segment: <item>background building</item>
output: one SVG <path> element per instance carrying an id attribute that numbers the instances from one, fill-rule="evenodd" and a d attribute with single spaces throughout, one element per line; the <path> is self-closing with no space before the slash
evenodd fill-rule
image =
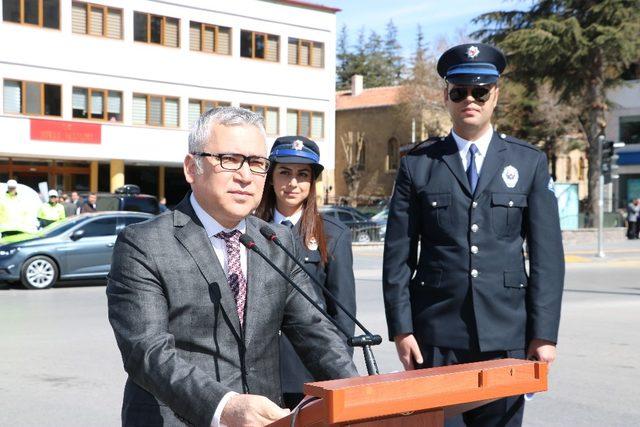
<path id="1" fill-rule="evenodd" d="M 433 108 L 423 112 L 423 118 L 415 121 L 403 116 L 400 106 L 403 101 L 403 86 L 380 87 L 363 89 L 362 76 L 356 75 L 352 78 L 351 90 L 336 92 L 336 117 L 335 180 L 334 197 L 338 200 L 349 197 L 349 190 L 342 173 L 353 161 L 357 160 L 362 173 L 358 193 L 361 203 L 365 203 L 366 199 L 391 197 L 402 150 L 415 141 L 421 141 L 429 137 L 448 134 L 451 125 L 450 120 L 440 100 L 433 99 Z M 355 150 L 353 142 L 359 137 L 363 138 L 362 151 L 360 157 L 354 160 L 353 154 L 348 159 L 344 143 L 351 146 L 346 150 L 351 151 Z M 427 131 L 426 121 L 436 124 L 431 135 Z"/>
<path id="2" fill-rule="evenodd" d="M 327 176 L 333 176 L 334 162 L 335 13 L 339 10 L 300 1 L 267 1 L 249 0 L 223 1 L 189 0 L 183 2 L 98 0 L 94 3 L 53 0 L 3 0 L 0 36 L 3 42 L 0 70 L 2 107 L 0 114 L 0 182 L 12 178 L 36 188 L 44 180 L 53 188 L 71 190 L 112 191 L 125 183 L 138 184 L 144 192 L 167 198 L 169 204 L 176 204 L 186 191 L 181 164 L 187 149 L 188 128 L 201 112 L 215 105 L 244 106 L 262 114 L 265 118 L 269 142 L 282 134 L 299 134 L 313 137 L 320 145 Z"/>

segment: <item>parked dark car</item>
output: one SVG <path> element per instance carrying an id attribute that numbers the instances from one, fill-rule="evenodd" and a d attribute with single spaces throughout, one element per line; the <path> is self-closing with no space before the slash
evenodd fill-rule
<path id="1" fill-rule="evenodd" d="M 160 206 L 156 197 L 148 194 L 141 194 L 140 189 L 137 185 L 129 184 L 117 189 L 112 193 L 101 192 L 97 193 L 97 211 L 120 211 L 143 212 L 155 215 L 160 214 Z"/>
<path id="2" fill-rule="evenodd" d="M 154 216 L 148 213 L 122 212 L 118 211 L 83 214 L 56 222 L 35 233 L 27 233 L 10 236 L 0 240 L 0 282 L 21 282 L 27 289 L 43 289 L 51 287 L 59 280 L 104 278 L 109 273 L 113 248 L 118 233 L 128 225 L 144 221 Z"/>
<path id="3" fill-rule="evenodd" d="M 351 229 L 353 242 L 367 243 L 368 242 L 380 240 L 379 227 L 375 222 L 369 220 L 355 209 L 350 207 L 326 205 L 319 208 L 320 212 L 324 215 L 330 216 L 338 219 Z"/>

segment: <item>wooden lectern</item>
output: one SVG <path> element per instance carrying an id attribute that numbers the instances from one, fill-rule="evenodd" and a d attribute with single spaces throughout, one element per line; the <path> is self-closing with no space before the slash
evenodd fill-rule
<path id="1" fill-rule="evenodd" d="M 291 420 L 295 415 L 295 426 L 313 427 L 326 426 L 355 426 L 359 427 L 386 426 L 400 427 L 409 426 L 432 427 L 443 426 L 445 418 L 480 406 L 500 398 L 528 393 L 547 391 L 547 363 L 513 359 L 502 359 L 489 361 L 379 375 L 310 383 L 304 385 L 305 394 L 319 398 L 304 406 L 297 412 L 270 425 L 276 427 L 291 427 Z"/>

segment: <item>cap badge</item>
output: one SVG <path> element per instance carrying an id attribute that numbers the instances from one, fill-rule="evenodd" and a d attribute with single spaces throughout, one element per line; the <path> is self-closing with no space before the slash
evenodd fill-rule
<path id="1" fill-rule="evenodd" d="M 479 48 L 476 46 L 470 46 L 467 51 L 466 54 L 469 59 L 475 59 L 478 55 L 480 52 Z"/>
<path id="2" fill-rule="evenodd" d="M 509 165 L 502 171 L 502 178 L 508 188 L 514 188 L 518 181 L 519 177 L 519 173 L 517 169 L 511 165 Z"/>
<path id="3" fill-rule="evenodd" d="M 303 149 L 304 145 L 303 141 L 299 140 L 295 140 L 292 145 L 292 147 L 294 150 L 298 150 L 298 151 Z"/>

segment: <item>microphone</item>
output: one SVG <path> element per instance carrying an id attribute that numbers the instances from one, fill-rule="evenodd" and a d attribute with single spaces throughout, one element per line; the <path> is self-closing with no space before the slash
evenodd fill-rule
<path id="1" fill-rule="evenodd" d="M 242 234 L 239 240 L 247 249 L 255 252 L 264 260 L 280 275 L 299 293 L 309 302 L 327 319 L 346 337 L 350 346 L 358 345 L 363 347 L 366 365 L 369 375 L 379 374 L 378 368 L 369 345 L 364 343 L 360 344 L 357 340 L 355 342 L 353 337 L 351 337 L 348 331 L 334 319 L 310 296 L 296 284 L 292 281 L 290 277 L 270 260 L 257 246 L 254 240 L 246 234 Z M 381 343 L 381 337 L 379 337 Z"/>
<path id="2" fill-rule="evenodd" d="M 307 269 L 300 261 L 278 238 L 273 229 L 266 225 L 260 228 L 261 234 L 268 240 L 274 243 L 284 251 L 288 257 L 294 261 L 310 278 L 314 284 L 320 288 L 326 296 L 333 302 L 363 331 L 365 335 L 352 337 L 347 335 L 347 342 L 350 347 L 362 347 L 365 354 L 365 360 L 370 376 L 372 371 L 378 373 L 377 365 L 370 348 L 371 345 L 379 345 L 382 341 L 382 336 L 373 334 L 359 322 L 356 318 L 339 300 L 336 296 L 332 293 L 318 280 L 316 276 Z"/>
<path id="3" fill-rule="evenodd" d="M 319 305 L 318 305 L 316 301 L 304 291 L 288 277 L 288 275 L 272 262 L 257 246 L 254 240 L 246 234 L 242 234 L 239 240 L 246 248 L 255 252 L 263 259 L 279 274 L 295 289 L 320 312 L 329 320 L 349 339 L 349 333 Z"/>

